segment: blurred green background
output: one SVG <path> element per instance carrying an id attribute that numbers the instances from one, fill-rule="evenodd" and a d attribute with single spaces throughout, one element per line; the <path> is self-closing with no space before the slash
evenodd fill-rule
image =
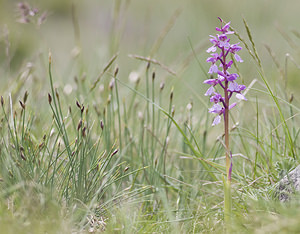
<path id="1" fill-rule="evenodd" d="M 29 91 L 29 118 L 34 124 L 30 130 L 35 138 L 42 138 L 47 128 L 53 127 L 53 121 L 48 103 L 48 94 L 50 87 L 48 72 L 48 54 L 50 49 L 52 55 L 54 87 L 58 87 L 61 96 L 64 115 L 68 116 L 68 106 L 75 106 L 75 99 L 93 110 L 94 103 L 102 111 L 107 104 L 110 92 L 109 83 L 116 64 L 119 68 L 118 78 L 127 85 L 119 83 L 120 101 L 137 94 L 125 86 L 135 87 L 128 78 L 133 71 L 140 74 L 141 79 L 145 79 L 145 72 L 147 63 L 134 58 L 130 54 L 154 59 L 176 73 L 175 75 L 158 65 L 151 64 L 151 73 L 154 69 L 156 73 L 155 83 L 157 90 L 155 94 L 159 94 L 159 86 L 161 82 L 165 83 L 162 102 L 162 108 L 168 109 L 170 91 L 174 88 L 175 119 L 180 125 L 184 123 L 189 111 L 185 111 L 188 103 L 193 102 L 193 114 L 197 138 L 202 139 L 202 135 L 209 140 L 202 147 L 218 146 L 210 151 L 212 156 L 217 151 L 216 156 L 223 154 L 215 140 L 222 132 L 221 127 L 212 128 L 206 126 L 213 117 L 208 115 L 209 99 L 203 96 L 208 87 L 202 83 L 207 78 L 209 65 L 205 61 L 208 56 L 206 49 L 210 46 L 209 35 L 215 33 L 215 27 L 219 26 L 218 16 L 231 24 L 247 42 L 251 47 L 243 21 L 243 17 L 249 26 L 268 81 L 276 96 L 288 101 L 293 92 L 295 106 L 299 106 L 300 31 L 299 18 L 300 0 L 262 0 L 240 1 L 234 0 L 184 0 L 105 0 L 73 1 L 53 0 L 49 1 L 31 0 L 26 1 L 30 7 L 39 9 L 39 13 L 31 18 L 29 24 L 20 23 L 20 1 L 8 0 L 0 0 L 0 96 L 4 96 L 4 103 L 8 102 L 11 93 L 13 105 L 20 109 L 18 100 L 22 100 L 25 91 Z M 249 138 L 247 130 L 255 135 L 256 123 L 261 129 L 266 150 L 269 148 L 267 135 L 264 131 L 277 130 L 281 125 L 279 117 L 274 104 L 267 90 L 258 73 L 258 69 L 245 48 L 239 53 L 245 62 L 238 65 L 242 83 L 248 86 L 255 79 L 259 80 L 247 94 L 248 102 L 243 102 L 233 113 L 234 118 L 240 122 L 241 129 L 245 132 L 240 138 L 245 137 L 245 149 L 249 149 L 246 156 L 253 160 L 258 153 L 257 148 L 258 140 Z M 198 168 L 198 164 L 193 161 L 180 171 L 176 166 L 182 162 L 172 155 L 169 162 L 171 175 L 180 173 L 189 175 L 183 179 L 190 178 L 188 169 Z M 97 78 L 111 57 L 115 54 L 119 55 L 110 70 L 104 75 L 94 91 L 90 92 L 90 87 Z M 279 131 L 279 143 L 271 141 L 271 152 L 274 145 L 279 148 L 276 159 L 290 155 L 280 154 L 286 151 L 284 135 Z M 213 183 L 212 194 L 203 192 L 204 198 L 217 203 L 216 197 L 220 198 L 220 185 L 217 190 Z M 178 131 L 170 135 L 174 152 L 179 148 L 181 137 Z M 139 139 L 137 116 L 131 116 L 133 136 Z M 286 107 L 285 118 L 290 118 L 294 113 L 290 107 L 281 101 L 280 105 Z M 233 135 L 238 143 L 234 145 L 233 152 L 239 152 L 243 150 L 237 135 Z M 150 104 L 139 96 L 139 105 L 134 111 L 144 111 L 143 104 Z M 125 155 L 134 168 L 138 152 L 135 156 Z M 40 25 L 36 24 L 43 12 L 47 12 L 46 20 Z M 145 95 L 145 80 L 137 91 Z M 270 183 L 266 180 L 257 186 L 264 189 Z M 235 168 L 244 168 L 244 160 L 236 163 Z M 298 128 L 294 127 L 294 135 L 297 140 Z M 232 36 L 232 43 L 238 42 L 238 37 Z M 9 105 L 5 105 L 8 111 L 14 111 Z M 297 126 L 297 122 L 288 121 L 293 126 Z M 262 170 L 262 176 L 270 176 Z M 192 188 L 198 192 L 198 185 Z M 295 161 L 291 161 L 288 170 Z M 191 181 L 195 182 L 192 174 Z"/>

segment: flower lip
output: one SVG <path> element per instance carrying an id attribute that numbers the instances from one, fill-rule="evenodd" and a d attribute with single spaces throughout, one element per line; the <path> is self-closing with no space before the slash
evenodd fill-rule
<path id="1" fill-rule="evenodd" d="M 241 43 L 237 43 L 230 46 L 230 51 L 233 53 L 235 53 L 241 50 L 243 48 L 238 45 Z"/>
<path id="2" fill-rule="evenodd" d="M 218 66 L 215 64 L 211 65 L 211 66 L 208 73 L 210 74 L 214 73 L 218 73 Z"/>
<path id="3" fill-rule="evenodd" d="M 207 58 L 206 62 L 210 62 L 215 63 L 219 58 L 220 57 L 218 53 L 211 53 L 211 55 L 212 57 Z"/>
<path id="4" fill-rule="evenodd" d="M 243 62 L 243 61 L 239 55 L 237 54 L 235 54 L 234 57 L 237 62 Z"/>
<path id="5" fill-rule="evenodd" d="M 239 74 L 233 73 L 227 76 L 227 78 L 228 81 L 233 81 L 236 80 L 239 76 L 237 75 Z"/>
<path id="6" fill-rule="evenodd" d="M 218 36 L 219 40 L 224 41 L 228 39 L 228 38 L 226 34 L 222 34 Z"/>
<path id="7" fill-rule="evenodd" d="M 234 81 L 230 83 L 229 83 L 227 91 L 233 92 L 237 92 L 238 93 L 246 89 L 246 86 L 244 85 L 240 85 L 236 82 Z"/>
<path id="8" fill-rule="evenodd" d="M 224 110 L 224 109 L 221 105 L 217 103 L 218 104 L 214 104 L 212 108 L 209 109 L 209 113 L 213 113 L 222 114 Z"/>
<path id="9" fill-rule="evenodd" d="M 210 98 L 210 102 L 214 102 L 216 104 L 219 102 L 223 101 L 223 98 L 221 94 L 214 92 L 215 95 Z"/>
<path id="10" fill-rule="evenodd" d="M 219 115 L 215 117 L 213 122 L 212 125 L 213 126 L 214 126 L 219 124 L 221 120 L 221 116 Z"/>
<path id="11" fill-rule="evenodd" d="M 215 91 L 216 90 L 212 87 L 214 86 L 212 86 L 206 91 L 205 96 L 211 96 Z"/>
<path id="12" fill-rule="evenodd" d="M 243 94 L 239 93 L 237 93 L 236 96 L 236 98 L 240 100 L 244 100 L 247 101 L 247 100 Z"/>
<path id="13" fill-rule="evenodd" d="M 228 91 L 233 92 L 239 92 L 240 91 L 239 86 L 236 82 L 232 82 L 230 83 L 229 83 L 228 87 Z"/>
<path id="14" fill-rule="evenodd" d="M 215 52 L 217 49 L 215 45 L 212 46 L 205 51 L 208 53 Z"/>

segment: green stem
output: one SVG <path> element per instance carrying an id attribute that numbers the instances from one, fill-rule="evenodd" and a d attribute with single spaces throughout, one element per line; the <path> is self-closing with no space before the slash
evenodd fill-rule
<path id="1" fill-rule="evenodd" d="M 225 226 L 227 233 L 230 233 L 231 223 L 232 204 L 231 186 L 231 182 L 232 181 L 228 180 L 228 175 L 226 181 L 224 179 L 224 216 Z"/>

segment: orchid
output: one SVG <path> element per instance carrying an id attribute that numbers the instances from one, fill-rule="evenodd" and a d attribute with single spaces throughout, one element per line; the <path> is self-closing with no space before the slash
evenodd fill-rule
<path id="1" fill-rule="evenodd" d="M 231 188 L 232 162 L 232 155 L 229 146 L 229 111 L 237 105 L 236 101 L 230 105 L 230 98 L 235 94 L 235 97 L 240 100 L 247 100 L 242 92 L 246 89 L 246 85 L 240 85 L 236 82 L 239 77 L 237 73 L 228 72 L 234 62 L 231 58 L 240 63 L 243 62 L 242 58 L 237 54 L 242 48 L 238 43 L 234 44 L 230 44 L 230 39 L 227 37 L 235 32 L 230 31 L 230 21 L 223 26 L 223 21 L 220 17 L 221 27 L 217 27 L 215 31 L 219 32 L 214 36 L 210 35 L 210 41 L 213 45 L 205 51 L 210 54 L 206 61 L 211 64 L 208 72 L 211 76 L 216 75 L 216 78 L 211 78 L 204 81 L 204 83 L 210 85 L 204 96 L 210 96 L 210 101 L 214 105 L 207 111 L 216 115 L 212 123 L 212 126 L 218 125 L 221 121 L 223 116 L 225 132 L 224 130 L 226 157 L 226 171 L 227 181 L 224 180 L 224 203 L 225 223 L 229 224 L 231 215 Z M 223 90 L 224 95 L 223 97 L 219 91 L 218 93 L 218 89 Z"/>

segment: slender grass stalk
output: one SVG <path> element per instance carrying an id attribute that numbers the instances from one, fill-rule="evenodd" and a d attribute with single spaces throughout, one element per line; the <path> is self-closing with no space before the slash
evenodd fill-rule
<path id="1" fill-rule="evenodd" d="M 151 148 L 152 156 L 150 157 L 154 158 L 155 149 L 154 146 L 154 140 L 155 140 L 154 136 L 156 135 L 155 128 L 155 107 L 153 103 L 155 103 L 155 72 L 153 72 L 152 75 L 152 83 L 151 81 L 152 85 L 151 87 L 152 93 L 152 126 L 151 130 L 152 128 L 152 133 L 153 137 L 151 139 Z"/>
<path id="2" fill-rule="evenodd" d="M 147 64 L 145 76 L 146 82 L 146 95 L 147 99 L 150 99 L 150 85 L 149 78 L 150 62 L 147 63 Z M 150 126 L 150 105 L 148 101 L 146 104 L 146 128 L 147 130 Z M 146 142 L 146 148 L 145 148 L 148 153 L 149 147 L 148 142 L 149 144 L 149 135 L 147 131 L 146 132 L 145 140 Z M 151 164 L 154 168 L 154 155 L 153 154 L 151 160 Z"/>
<path id="3" fill-rule="evenodd" d="M 119 81 L 115 80 L 115 91 L 116 95 L 117 109 L 118 121 L 119 137 L 118 135 L 120 149 L 122 152 L 122 134 L 121 117 L 121 113 L 120 106 L 119 95 L 118 86 L 118 82 Z M 114 75 L 114 79 L 115 79 L 118 73 L 118 66 L 115 70 Z"/>

